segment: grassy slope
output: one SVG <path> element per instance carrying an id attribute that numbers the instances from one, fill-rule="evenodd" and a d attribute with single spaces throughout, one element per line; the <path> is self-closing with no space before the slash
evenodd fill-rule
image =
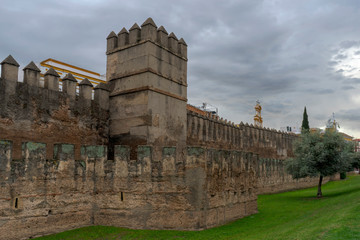
<path id="1" fill-rule="evenodd" d="M 141 230 L 131 230 L 122 228 L 97 226 L 78 229 L 40 238 L 37 240 L 60 239 L 95 239 L 99 240 L 110 239 L 220 239 L 304 239 L 360 239 L 360 175 L 356 176 L 349 176 L 347 180 L 327 183 L 323 188 L 324 199 L 315 199 L 317 189 L 313 188 L 296 191 L 270 195 L 262 195 L 258 197 L 259 213 L 233 222 L 224 226 L 219 227 L 197 232 Z"/>

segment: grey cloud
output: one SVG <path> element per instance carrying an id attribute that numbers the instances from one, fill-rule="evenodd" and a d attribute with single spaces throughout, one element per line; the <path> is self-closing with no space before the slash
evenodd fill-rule
<path id="1" fill-rule="evenodd" d="M 337 54 L 337 60 L 342 60 L 341 50 L 360 46 L 360 34 L 358 30 L 358 12 L 360 8 L 360 2 L 356 1 L 273 1 L 269 0 L 209 1 L 167 1 L 163 0 L 145 1 L 118 1 L 114 0 L 100 1 L 48 1 L 3 0 L 0 9 L 0 58 L 4 58 L 10 53 L 20 62 L 26 64 L 32 60 L 38 62 L 50 57 L 105 74 L 106 58 L 105 54 L 106 36 L 112 31 L 118 32 L 123 27 L 130 28 L 135 21 L 140 25 L 148 16 L 152 17 L 158 26 L 163 25 L 169 33 L 174 32 L 179 38 L 183 37 L 188 45 L 188 80 L 189 86 L 188 97 L 190 102 L 195 101 L 199 103 L 207 101 L 216 106 L 221 106 L 220 112 L 230 120 L 237 121 L 251 121 L 254 113 L 253 107 L 257 99 L 262 100 L 266 126 L 277 128 L 298 122 L 304 106 L 308 105 L 311 126 L 323 126 L 331 113 L 349 109 L 352 103 L 351 97 L 360 80 L 343 76 L 341 69 L 336 73 L 333 67 L 340 63 L 333 58 Z M 360 127 L 349 121 L 347 124 L 360 133 Z"/>
<path id="2" fill-rule="evenodd" d="M 340 43 L 340 47 L 344 49 L 346 49 L 354 47 L 359 47 L 360 45 L 360 41 L 357 41 L 351 40 L 349 41 L 344 41 Z"/>
<path id="3" fill-rule="evenodd" d="M 342 89 L 343 90 L 350 90 L 357 89 L 355 87 L 346 85 L 347 86 L 343 86 Z"/>
<path id="4" fill-rule="evenodd" d="M 345 83 L 350 84 L 355 84 L 353 85 L 357 84 L 360 84 L 360 78 L 348 78 L 344 80 Z"/>
<path id="5" fill-rule="evenodd" d="M 349 56 L 342 54 L 338 54 L 333 58 L 337 60 L 342 60 L 347 58 Z"/>
<path id="6" fill-rule="evenodd" d="M 328 64 L 330 66 L 335 66 L 336 65 L 340 63 L 337 61 L 329 61 Z"/>
<path id="7" fill-rule="evenodd" d="M 352 108 L 350 109 L 344 110 L 340 110 L 340 111 L 336 113 L 336 117 L 337 116 L 342 119 L 351 121 L 356 122 L 358 123 L 360 118 L 360 108 Z"/>

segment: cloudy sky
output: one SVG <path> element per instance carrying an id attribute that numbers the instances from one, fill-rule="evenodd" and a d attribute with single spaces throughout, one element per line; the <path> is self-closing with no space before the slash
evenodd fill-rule
<path id="1" fill-rule="evenodd" d="M 60 1 L 42 0 L 1 0 L 0 9 L 0 58 L 3 59 L 10 54 L 24 67 L 32 60 L 37 63 L 48 58 L 52 58 L 101 73 L 105 73 L 106 58 L 105 53 L 107 35 L 112 31 L 119 32 L 123 26 L 129 29 L 136 21 L 140 26 L 148 17 L 152 17 L 158 26 L 163 25 L 169 33 L 174 32 L 178 38 L 183 37 L 188 45 L 188 102 L 199 107 L 204 101 L 218 107 L 220 116 L 237 123 L 241 121 L 252 123 L 255 101 L 260 100 L 263 107 L 264 126 L 279 129 L 286 126 L 301 126 L 303 107 L 307 107 L 311 127 L 324 127 L 328 118 L 334 113 L 340 125 L 340 130 L 360 138 L 360 0 L 320 0 L 304 1 L 282 0 L 222 0 L 183 0 L 179 1 L 165 0 L 140 1 L 132 0 L 64 0 Z"/>

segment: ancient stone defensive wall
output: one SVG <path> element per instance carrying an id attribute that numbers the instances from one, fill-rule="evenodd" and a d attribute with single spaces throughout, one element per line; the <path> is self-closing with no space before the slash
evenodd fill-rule
<path id="1" fill-rule="evenodd" d="M 11 141 L 0 141 L 0 179 L 1 183 L 0 214 L 1 239 L 16 239 L 35 236 L 77 227 L 91 225 L 112 225 L 136 228 L 171 229 L 181 229 L 196 230 L 216 226 L 238 218 L 257 212 L 256 201 L 256 154 L 235 151 L 228 151 L 191 147 L 187 148 L 184 163 L 176 160 L 176 147 L 163 147 L 161 159 L 153 159 L 153 148 L 149 146 L 137 146 L 137 159 L 130 159 L 130 147 L 116 145 L 114 159 L 108 160 L 106 146 L 81 146 L 80 158 L 76 160 L 74 144 L 55 144 L 52 158 L 46 158 L 48 146 L 44 143 L 26 142 L 22 144 L 22 159 L 12 159 L 13 146 Z"/>
<path id="2" fill-rule="evenodd" d="M 317 179 L 294 180 L 285 172 L 283 160 L 293 155 L 292 146 L 296 136 L 274 130 L 241 123 L 236 125 L 213 115 L 204 116 L 187 110 L 187 45 L 183 39 L 178 40 L 174 33 L 168 34 L 164 27 L 157 27 L 150 17 L 139 27 L 136 23 L 128 30 L 124 28 L 117 34 L 111 32 L 107 38 L 107 83 L 93 87 L 87 79 L 82 80 L 76 92 L 77 82 L 70 73 L 63 79 L 51 68 L 44 76 L 44 87 L 39 87 L 40 71 L 33 62 L 25 67 L 23 83 L 18 81 L 19 65 L 11 55 L 1 63 L 0 94 L 0 222 L 0 239 L 21 239 L 88 225 L 108 225 L 134 228 L 198 230 L 216 226 L 257 212 L 257 194 L 282 191 L 316 185 Z M 59 91 L 59 80 L 62 86 Z"/>
<path id="3" fill-rule="evenodd" d="M 262 128 L 251 125 L 241 123 L 237 125 L 226 120 L 221 119 L 217 116 L 209 114 L 208 116 L 203 116 L 188 110 L 187 117 L 187 145 L 196 145 L 224 149 L 233 149 L 251 152 L 259 154 L 259 158 L 264 158 L 285 159 L 293 155 L 292 146 L 293 141 L 297 138 L 296 135 L 278 131 L 274 129 Z"/>
<path id="4" fill-rule="evenodd" d="M 62 92 L 59 91 L 59 75 L 51 68 L 45 75 L 44 84 L 44 88 L 39 87 L 40 77 L 40 71 L 34 63 L 32 62 L 23 69 L 24 73 L 24 77 L 23 82 L 18 82 L 18 76 L 19 64 L 10 56 L 1 62 L 2 68 L 0 82 L 0 138 L 11 140 L 16 148 L 13 154 L 16 159 L 21 158 L 20 145 L 25 141 L 43 142 L 51 146 L 55 143 L 59 143 L 63 142 L 70 143 L 75 145 L 76 156 L 80 157 L 80 145 L 91 144 L 108 144 L 108 126 L 109 116 L 108 112 L 109 104 L 109 91 L 105 84 L 100 84 L 94 89 L 90 82 L 86 79 L 80 83 L 78 96 L 76 93 L 76 86 L 77 82 L 74 77 L 70 74 L 62 79 Z M 51 158 L 53 149 L 49 147 L 46 157 Z M 94 98 L 92 101 L 92 93 L 94 91 Z"/>
<path id="5" fill-rule="evenodd" d="M 291 175 L 286 172 L 284 164 L 285 159 L 293 156 L 293 143 L 298 136 L 273 129 L 257 127 L 252 125 L 241 123 L 237 125 L 209 113 L 207 117 L 191 111 L 187 111 L 187 146 L 202 146 L 206 148 L 224 149 L 251 152 L 257 155 L 257 167 L 256 172 L 257 190 L 257 194 L 272 193 L 314 186 L 317 184 L 318 178 L 293 179 Z M 338 179 L 340 176 L 334 176 L 333 179 Z M 325 181 L 331 180 L 327 177 Z"/>

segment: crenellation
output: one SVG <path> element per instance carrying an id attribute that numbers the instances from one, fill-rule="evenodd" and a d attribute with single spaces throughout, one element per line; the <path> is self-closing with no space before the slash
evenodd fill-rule
<path id="1" fill-rule="evenodd" d="M 68 95 L 69 97 L 74 99 L 76 95 L 76 91 L 77 81 L 74 76 L 70 73 L 67 73 L 65 77 L 62 80 L 62 91 Z"/>
<path id="2" fill-rule="evenodd" d="M 23 70 L 24 71 L 24 75 L 23 82 L 31 86 L 39 87 L 40 77 L 40 70 L 35 64 L 32 60 Z"/>
<path id="3" fill-rule="evenodd" d="M 44 75 L 44 88 L 47 89 L 55 91 L 59 91 L 59 81 L 60 77 L 58 73 L 51 67 Z"/>
<path id="4" fill-rule="evenodd" d="M 206 120 L 203 116 L 202 121 L 202 126 L 203 132 L 202 131 L 203 138 L 202 136 L 203 141 L 208 142 L 209 140 L 209 121 L 206 121 Z"/>
<path id="5" fill-rule="evenodd" d="M 20 66 L 16 61 L 10 54 L 9 56 L 4 59 L 1 63 L 1 78 L 3 83 L 2 84 L 6 94 L 14 94 L 15 92 L 18 79 L 18 74 L 19 66 Z"/>
<path id="6" fill-rule="evenodd" d="M 91 83 L 87 78 L 84 78 L 79 84 L 79 98 L 84 100 L 83 103 L 87 107 L 91 106 L 92 94 L 93 85 Z"/>
<path id="7" fill-rule="evenodd" d="M 213 142 L 219 141 L 219 131 L 218 122 L 216 121 L 214 121 L 213 128 L 214 126 L 213 133 Z"/>
<path id="8" fill-rule="evenodd" d="M 141 26 L 141 40 L 150 40 L 154 42 L 156 41 L 157 37 L 157 27 L 153 20 L 149 17 Z"/>
<path id="9" fill-rule="evenodd" d="M 168 48 L 172 51 L 177 52 L 178 50 L 178 40 L 176 36 L 173 32 L 171 32 L 168 37 Z"/>
<path id="10" fill-rule="evenodd" d="M 178 51 L 181 56 L 185 58 L 187 58 L 187 45 L 184 39 L 183 38 L 179 38 L 181 39 L 178 42 Z"/>
<path id="11" fill-rule="evenodd" d="M 223 120 L 212 119 L 212 115 L 205 116 L 189 111 L 187 112 L 188 120 L 187 122 L 188 126 L 188 144 L 205 145 L 211 144 L 209 145 L 217 144 L 217 147 L 221 148 L 236 149 L 244 149 L 250 151 L 254 151 L 258 153 L 262 156 L 268 156 L 277 157 L 284 159 L 293 154 L 288 148 L 290 146 L 286 141 L 287 133 L 275 130 L 276 129 L 271 130 L 267 128 L 259 128 L 252 125 L 241 123 L 237 126 L 231 122 Z"/>
<path id="12" fill-rule="evenodd" d="M 198 138 L 201 142 L 202 141 L 204 140 L 204 136 L 203 132 L 205 131 L 203 129 L 204 125 L 203 127 L 204 123 L 203 118 L 199 116 L 198 121 Z"/>
<path id="13" fill-rule="evenodd" d="M 227 130 L 227 126 L 224 122 L 223 120 L 221 125 L 222 135 L 222 139 L 223 143 L 225 143 L 226 145 L 227 141 L 228 134 Z"/>
<path id="14" fill-rule="evenodd" d="M 108 35 L 107 40 L 107 52 L 112 50 L 116 48 L 117 48 L 118 40 L 118 38 L 115 32 L 113 31 Z"/>
<path id="15" fill-rule="evenodd" d="M 121 31 L 119 32 L 117 36 L 118 40 L 118 44 L 117 45 L 118 47 L 122 47 L 125 46 L 129 44 L 129 33 L 126 29 L 126 28 L 123 27 Z"/>
<path id="16" fill-rule="evenodd" d="M 168 33 L 164 27 L 162 26 L 160 26 L 157 30 L 157 41 L 160 45 L 164 46 L 168 46 Z"/>
<path id="17" fill-rule="evenodd" d="M 129 30 L 129 44 L 135 44 L 139 42 L 141 38 L 141 28 L 139 27 L 137 23 L 135 23 Z"/>
<path id="18" fill-rule="evenodd" d="M 104 83 L 99 83 L 94 89 L 94 102 L 101 108 L 107 110 L 109 109 L 109 97 L 110 91 L 108 85 Z"/>
<path id="19" fill-rule="evenodd" d="M 212 121 L 208 121 L 208 142 L 212 142 L 213 138 L 213 126 L 212 128 L 213 123 Z"/>

